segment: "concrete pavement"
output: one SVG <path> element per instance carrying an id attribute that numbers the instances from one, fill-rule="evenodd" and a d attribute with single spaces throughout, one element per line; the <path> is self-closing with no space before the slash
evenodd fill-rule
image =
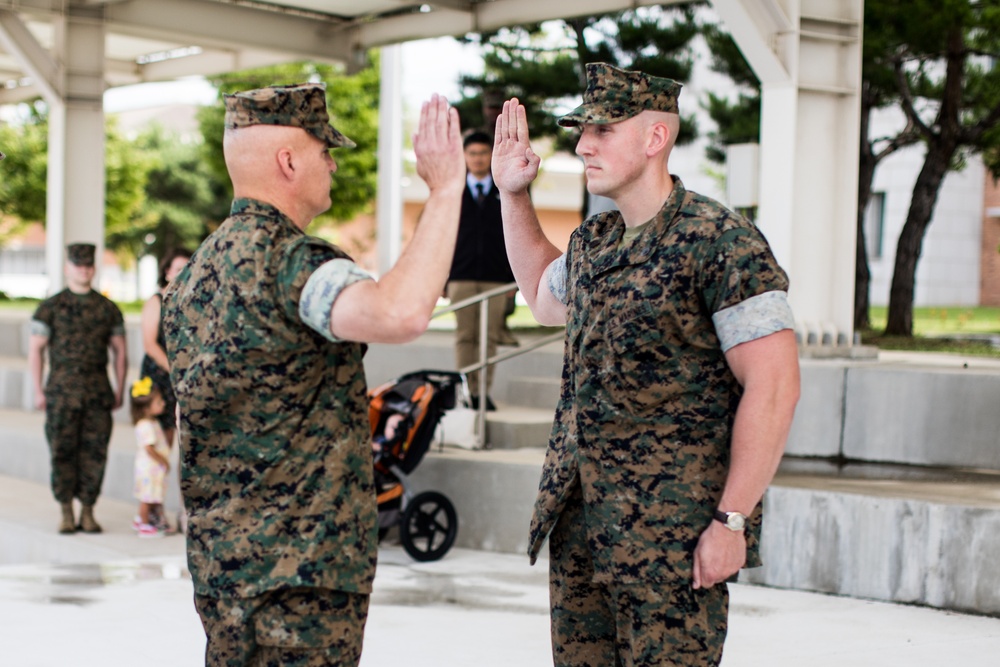
<path id="1" fill-rule="evenodd" d="M 140 541 L 128 528 L 134 508 L 131 503 L 102 498 L 97 509 L 105 534 L 56 536 L 57 511 L 46 486 L 0 475 L 0 562 L 10 563 L 0 566 L 0 664 L 21 667 L 103 667 L 136 664 L 153 667 L 203 664 L 204 636 L 192 603 L 192 585 L 185 566 L 183 535 Z M 530 568 L 526 557 L 456 548 L 437 563 L 414 563 L 399 546 L 387 545 L 381 549 L 362 661 L 362 667 L 540 667 L 551 665 L 547 610 L 547 563 Z M 732 585 L 731 627 L 723 667 L 939 667 L 943 666 L 982 667 L 1000 665 L 1000 618 L 975 616 L 924 608 L 741 584 Z"/>
<path id="2" fill-rule="evenodd" d="M 157 667 L 202 664 L 204 638 L 191 601 L 192 590 L 181 555 L 97 564 L 5 566 L 0 569 L 0 664 L 24 667 L 100 667 L 135 664 Z M 549 649 L 545 563 L 530 568 L 525 557 L 456 549 L 436 563 L 415 563 L 397 546 L 382 549 L 366 634 L 362 667 L 541 667 L 552 664 Z M 736 584 L 732 586 L 732 618 L 723 667 L 887 667 L 996 666 L 1000 652 L 1000 619 L 970 616 L 929 609 Z M 165 544 L 181 546 L 181 538 L 163 538 Z"/>

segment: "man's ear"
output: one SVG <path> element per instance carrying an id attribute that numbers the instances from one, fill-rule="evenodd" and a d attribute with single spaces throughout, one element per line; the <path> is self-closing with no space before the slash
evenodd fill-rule
<path id="1" fill-rule="evenodd" d="M 287 147 L 282 147 L 277 152 L 275 156 L 279 170 L 286 179 L 290 180 L 294 178 L 296 174 L 297 164 L 293 151 Z"/>
<path id="2" fill-rule="evenodd" d="M 671 130 L 665 122 L 656 122 L 650 125 L 648 136 L 647 145 L 647 156 L 651 157 L 662 151 L 671 145 Z"/>

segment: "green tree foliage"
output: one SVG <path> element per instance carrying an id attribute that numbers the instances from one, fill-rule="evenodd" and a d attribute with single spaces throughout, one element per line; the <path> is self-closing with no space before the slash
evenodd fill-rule
<path id="1" fill-rule="evenodd" d="M 286 85 L 309 81 L 326 83 L 328 104 L 332 122 L 335 127 L 358 144 L 354 149 L 336 149 L 333 154 L 338 166 L 331 188 L 333 204 L 329 212 L 320 218 L 320 223 L 351 220 L 357 213 L 370 209 L 376 193 L 379 86 L 378 54 L 373 52 L 369 66 L 352 76 L 345 75 L 341 68 L 313 62 L 299 62 L 218 75 L 211 79 L 220 94 L 217 104 L 200 110 L 198 118 L 204 139 L 203 156 L 209 169 L 220 182 L 230 184 L 222 152 L 224 124 L 224 109 L 222 95 L 272 85 Z"/>
<path id="2" fill-rule="evenodd" d="M 726 147 L 731 144 L 759 142 L 761 112 L 760 107 L 761 97 L 759 81 L 729 33 L 716 24 L 705 23 L 702 32 L 711 55 L 711 69 L 731 79 L 736 86 L 737 96 L 735 100 L 712 92 L 708 93 L 704 107 L 716 128 L 705 132 L 710 144 L 705 148 L 708 159 L 721 164 L 726 161 Z"/>
<path id="3" fill-rule="evenodd" d="M 184 247 L 193 250 L 207 234 L 209 228 L 227 216 L 230 201 L 227 184 L 221 183 L 209 170 L 201 158 L 202 151 L 198 143 L 184 143 L 179 137 L 167 133 L 157 124 L 145 130 L 132 144 L 132 149 L 146 174 L 142 205 L 125 224 L 113 226 L 109 218 L 107 230 L 108 247 L 123 249 L 133 259 L 148 253 L 160 258 L 171 248 Z"/>
<path id="4" fill-rule="evenodd" d="M 47 140 L 47 124 L 43 116 L 33 112 L 31 116 L 22 126 L 0 125 L 0 145 L 7 157 L 0 165 L 0 214 L 3 224 L 0 228 L 0 245 L 21 232 L 25 224 L 35 221 L 44 221 L 46 204 Z"/>
<path id="5" fill-rule="evenodd" d="M 528 24 L 470 36 L 464 39 L 481 45 L 485 72 L 478 76 L 462 76 L 459 82 L 463 89 L 463 98 L 456 102 L 465 129 L 480 128 L 492 133 L 499 104 L 511 97 L 516 97 L 526 106 L 529 127 L 533 140 L 547 137 L 553 140 L 556 149 L 573 151 L 579 134 L 559 127 L 555 120 L 579 103 L 586 84 L 584 64 L 592 62 L 607 62 L 620 67 L 634 69 L 684 82 L 690 79 L 694 63 L 693 40 L 700 30 L 694 9 L 702 3 L 693 2 L 682 5 L 648 7 L 605 14 L 564 19 L 543 24 Z M 683 114 L 678 144 L 686 144 L 698 136 L 695 114 Z M 586 215 L 586 195 L 582 213 Z"/>
<path id="6" fill-rule="evenodd" d="M 33 111 L 25 123 L 0 128 L 0 139 L 6 148 L 7 158 L 3 164 L 3 178 L 0 182 L 0 212 L 22 223 L 45 222 L 46 216 L 48 129 L 47 117 L 44 111 Z M 106 136 L 105 151 L 105 205 L 106 227 L 109 233 L 108 247 L 113 250 L 129 249 L 112 243 L 110 234 L 113 230 L 125 228 L 135 219 L 143 204 L 143 190 L 146 180 L 146 170 L 143 158 L 132 150 L 131 144 L 122 137 L 113 118 L 107 118 L 105 125 Z"/>
<path id="7" fill-rule="evenodd" d="M 892 70 L 901 108 L 912 128 L 926 147 L 924 162 L 915 183 L 907 216 L 897 244 L 886 328 L 886 335 L 911 336 L 913 331 L 913 302 L 916 268 L 941 185 L 948 171 L 963 166 L 969 155 L 983 154 L 994 176 L 1000 176 L 996 159 L 997 142 L 1000 138 L 1000 29 L 1000 7 L 997 3 L 963 0 L 870 0 L 866 5 L 866 17 L 878 21 L 894 38 L 894 47 L 879 60 Z"/>

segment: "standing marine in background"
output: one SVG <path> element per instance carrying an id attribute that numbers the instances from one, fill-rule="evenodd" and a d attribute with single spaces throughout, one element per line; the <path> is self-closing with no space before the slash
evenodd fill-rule
<path id="1" fill-rule="evenodd" d="M 121 407 L 127 363 L 123 315 L 115 304 L 92 288 L 95 271 L 95 248 L 94 244 L 76 243 L 68 246 L 65 273 L 67 287 L 41 303 L 32 317 L 29 344 L 29 368 L 34 384 L 34 406 L 46 412 L 45 432 L 51 452 L 51 482 L 53 493 L 63 510 L 58 532 L 66 534 L 81 530 L 88 533 L 99 533 L 102 529 L 94 518 L 93 509 L 101 490 L 112 427 L 112 410 Z M 112 351 L 115 382 L 113 390 L 108 375 L 108 349 Z M 44 353 L 47 349 L 49 357 L 49 376 L 43 384 Z M 82 506 L 78 521 L 74 518 L 73 498 L 78 499 Z"/>

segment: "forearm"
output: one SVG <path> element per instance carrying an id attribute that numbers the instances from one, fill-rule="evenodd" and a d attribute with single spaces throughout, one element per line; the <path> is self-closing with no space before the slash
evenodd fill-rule
<path id="1" fill-rule="evenodd" d="M 125 383 L 128 363 L 127 356 L 127 350 L 124 338 L 112 343 L 112 349 L 115 380 L 116 384 L 115 389 L 116 396 L 120 398 L 123 394 Z"/>
<path id="2" fill-rule="evenodd" d="M 155 364 L 165 371 L 169 372 L 169 362 L 163 348 L 157 344 L 145 346 L 144 350 L 147 356 L 154 361 Z"/>
<path id="3" fill-rule="evenodd" d="M 543 324 L 560 324 L 565 322 L 565 309 L 551 293 L 545 279 L 546 268 L 563 253 L 550 242 L 543 232 L 531 199 L 526 192 L 502 195 L 501 201 L 507 256 L 519 288 L 536 319 Z"/>
<path id="4" fill-rule="evenodd" d="M 723 511 L 737 511 L 748 515 L 760 501 L 773 478 L 781 461 L 798 397 L 798 383 L 790 380 L 782 383 L 748 387 L 740 401 L 735 417 L 731 445 L 731 458 L 728 476 L 719 506 Z"/>
<path id="5" fill-rule="evenodd" d="M 42 391 L 44 387 L 43 380 L 44 358 L 44 350 L 32 344 L 29 348 L 28 360 L 29 370 L 33 384 L 33 388 L 36 393 Z"/>
<path id="6" fill-rule="evenodd" d="M 413 237 L 393 268 L 379 280 L 380 290 L 386 290 L 392 300 L 391 309 L 397 313 L 412 310 L 416 316 L 429 319 L 447 282 L 454 253 L 461 209 L 462 187 L 449 187 L 432 193 L 425 206 Z"/>

